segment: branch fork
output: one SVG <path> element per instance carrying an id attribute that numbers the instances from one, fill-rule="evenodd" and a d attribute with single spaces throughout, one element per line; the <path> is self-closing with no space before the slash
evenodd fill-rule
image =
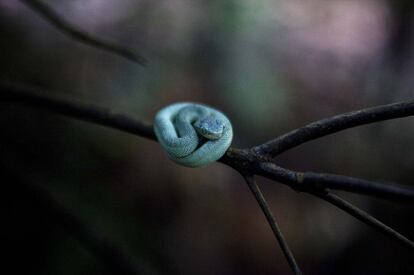
<path id="1" fill-rule="evenodd" d="M 250 189 L 255 196 L 267 219 L 283 251 L 292 270 L 296 274 L 301 274 L 297 264 L 284 239 L 269 208 L 254 179 L 255 174 L 286 185 L 298 192 L 304 192 L 322 199 L 328 202 L 412 250 L 414 250 L 414 243 L 404 236 L 357 207 L 331 192 L 331 190 L 339 190 L 372 196 L 400 203 L 414 204 L 414 188 L 407 186 L 380 183 L 346 176 L 320 173 L 294 171 L 278 166 L 275 162 L 275 157 L 279 154 L 306 142 L 333 133 L 365 124 L 414 115 L 414 101 L 410 101 L 375 107 L 336 116 L 318 121 L 297 129 L 261 145 L 248 149 L 229 148 L 225 155 L 218 161 L 229 166 L 242 173 Z M 151 125 L 125 114 L 114 112 L 109 109 L 98 106 L 60 98 L 47 96 L 35 90 L 23 87 L 0 85 L 0 100 L 42 109 L 59 114 L 109 127 L 150 139 L 155 141 L 155 136 Z"/>

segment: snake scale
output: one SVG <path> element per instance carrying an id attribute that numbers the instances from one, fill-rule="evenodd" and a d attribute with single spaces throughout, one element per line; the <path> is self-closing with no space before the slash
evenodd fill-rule
<path id="1" fill-rule="evenodd" d="M 159 142 L 171 160 L 179 164 L 189 167 L 197 167 L 206 165 L 217 160 L 222 157 L 230 146 L 233 136 L 233 132 L 231 124 L 228 118 L 221 112 L 206 105 L 189 102 L 183 102 L 170 105 L 162 109 L 156 114 L 154 122 L 154 131 Z"/>

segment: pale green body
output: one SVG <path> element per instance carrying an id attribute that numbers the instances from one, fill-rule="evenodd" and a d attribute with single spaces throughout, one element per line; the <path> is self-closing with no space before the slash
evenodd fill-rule
<path id="1" fill-rule="evenodd" d="M 194 103 L 184 102 L 170 105 L 159 111 L 155 117 L 154 126 L 155 133 L 159 142 L 172 160 L 179 164 L 190 167 L 199 167 L 215 161 L 222 157 L 229 147 L 231 143 L 233 135 L 232 127 L 228 118 L 221 112 L 208 106 Z"/>

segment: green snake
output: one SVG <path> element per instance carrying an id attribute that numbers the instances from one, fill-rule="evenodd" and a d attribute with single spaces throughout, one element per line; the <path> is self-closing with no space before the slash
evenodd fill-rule
<path id="1" fill-rule="evenodd" d="M 156 114 L 154 122 L 154 131 L 159 142 L 171 160 L 179 164 L 189 167 L 197 167 L 206 165 L 217 160 L 223 156 L 231 144 L 233 133 L 232 127 L 230 121 L 222 112 L 205 105 L 188 102 L 183 102 L 170 105 L 162 109 Z"/>

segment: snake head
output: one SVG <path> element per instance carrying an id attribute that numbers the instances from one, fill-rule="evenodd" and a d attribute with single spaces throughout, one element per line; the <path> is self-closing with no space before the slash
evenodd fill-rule
<path id="1" fill-rule="evenodd" d="M 220 120 L 212 116 L 208 116 L 208 117 L 198 120 L 194 123 L 194 127 L 198 134 L 210 140 L 216 140 L 220 138 L 223 134 L 224 128 L 224 123 Z"/>

